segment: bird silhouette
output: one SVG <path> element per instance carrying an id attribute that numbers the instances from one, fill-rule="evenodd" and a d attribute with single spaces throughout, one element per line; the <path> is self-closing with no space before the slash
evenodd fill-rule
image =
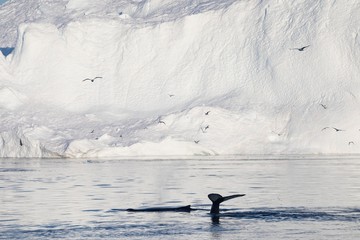
<path id="1" fill-rule="evenodd" d="M 174 97 L 176 95 L 172 94 L 168 94 L 170 98 L 171 97 Z"/>
<path id="2" fill-rule="evenodd" d="M 353 143 L 355 142 L 352 141 L 348 142 L 348 145 L 355 144 Z"/>
<path id="3" fill-rule="evenodd" d="M 206 111 L 208 112 L 205 112 L 205 115 L 209 115 L 210 111 Z"/>
<path id="4" fill-rule="evenodd" d="M 327 109 L 327 106 L 323 104 L 319 104 L 325 109 Z"/>
<path id="5" fill-rule="evenodd" d="M 206 130 L 209 129 L 209 125 L 208 125 L 204 128 L 201 127 L 202 132 L 205 133 L 206 133 Z"/>
<path id="6" fill-rule="evenodd" d="M 274 131 L 271 132 L 279 136 L 283 135 L 280 133 L 278 133 Z"/>
<path id="7" fill-rule="evenodd" d="M 97 79 L 101 79 L 103 77 L 98 77 L 97 75 L 97 77 L 90 79 L 92 78 L 88 78 L 81 80 L 84 82 L 85 81 L 89 81 L 93 82 Z"/>
<path id="8" fill-rule="evenodd" d="M 194 143 L 197 144 L 201 141 L 199 140 L 194 140 Z"/>
<path id="9" fill-rule="evenodd" d="M 311 45 L 308 45 L 300 48 L 292 48 L 289 50 L 294 50 L 303 51 Z"/>
<path id="10" fill-rule="evenodd" d="M 336 128 L 334 127 L 324 127 L 321 131 L 331 128 L 335 130 L 337 132 L 341 131 L 345 131 L 346 130 Z"/>
<path id="11" fill-rule="evenodd" d="M 21 138 L 19 144 L 20 142 L 20 146 L 24 146 L 23 145 Z"/>
<path id="12" fill-rule="evenodd" d="M 162 124 L 166 125 L 166 123 L 165 122 L 161 120 L 162 116 L 160 116 L 155 120 L 159 123 L 157 124 Z M 145 128 L 146 130 L 146 127 Z"/>

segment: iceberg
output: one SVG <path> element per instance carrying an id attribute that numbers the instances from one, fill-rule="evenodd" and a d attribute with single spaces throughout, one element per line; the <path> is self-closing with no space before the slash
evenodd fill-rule
<path id="1" fill-rule="evenodd" d="M 0 53 L 0 157 L 58 157 L 77 158 L 139 156 L 273 154 L 360 154 L 359 109 L 360 85 L 360 41 L 358 35 L 360 31 L 360 7 L 355 0 L 329 2 L 317 0 L 290 0 L 285 3 L 266 0 L 258 1 L 230 0 L 92 0 L 65 0 L 43 1 L 11 0 L 0 6 L 0 49 L 15 49 L 6 56 Z"/>

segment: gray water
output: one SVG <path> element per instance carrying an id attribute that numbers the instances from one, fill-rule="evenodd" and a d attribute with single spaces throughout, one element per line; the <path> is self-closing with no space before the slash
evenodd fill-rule
<path id="1" fill-rule="evenodd" d="M 360 159 L 354 157 L 350 158 L 286 157 L 279 159 L 273 158 L 263 159 L 225 159 L 161 160 L 81 160 L 59 159 L 0 159 L 0 239 L 51 239 L 55 238 L 68 239 L 360 239 Z M 219 222 L 213 222 L 208 212 L 211 206 L 206 194 L 213 192 L 228 195 L 238 193 L 246 193 L 245 197 L 233 199 L 222 204 Z M 197 211 L 185 212 L 126 212 L 126 208 L 139 208 L 159 206 L 180 206 L 190 204 Z"/>

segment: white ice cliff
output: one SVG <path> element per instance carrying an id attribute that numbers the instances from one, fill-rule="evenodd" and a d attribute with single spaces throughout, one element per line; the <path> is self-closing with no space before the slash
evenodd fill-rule
<path id="1" fill-rule="evenodd" d="M 259 0 L 51 0 L 11 0 L 0 6 L 0 48 L 15 48 L 7 57 L 0 54 L 0 157 L 102 157 L 172 155 L 285 154 L 337 154 L 360 153 L 360 38 L 360 2 L 353 0 L 328 1 L 320 0 L 291 0 L 287 1 Z M 83 79 L 99 77 L 93 81 Z M 301 51 L 296 48 L 309 46 Z"/>

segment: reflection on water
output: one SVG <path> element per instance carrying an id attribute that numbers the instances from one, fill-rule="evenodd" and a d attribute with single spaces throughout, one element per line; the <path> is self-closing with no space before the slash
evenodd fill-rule
<path id="1" fill-rule="evenodd" d="M 267 159 L 254 159 L 238 160 L 234 159 L 168 160 L 80 160 L 58 159 L 0 159 L 0 239 L 46 239 L 55 238 L 78 239 L 170 239 L 256 239 L 356 239 L 360 237 L 360 180 L 359 176 L 360 162 L 355 158 L 316 158 L 300 157 L 287 159 L 283 156 L 278 160 L 273 156 Z M 246 192 L 246 197 L 230 200 L 221 204 L 219 219 L 214 219 L 209 213 L 211 204 L 206 195 L 213 192 L 228 195 Z M 126 212 L 126 208 L 139 208 L 175 206 L 184 206 L 189 204 L 196 210 L 189 212 Z"/>

